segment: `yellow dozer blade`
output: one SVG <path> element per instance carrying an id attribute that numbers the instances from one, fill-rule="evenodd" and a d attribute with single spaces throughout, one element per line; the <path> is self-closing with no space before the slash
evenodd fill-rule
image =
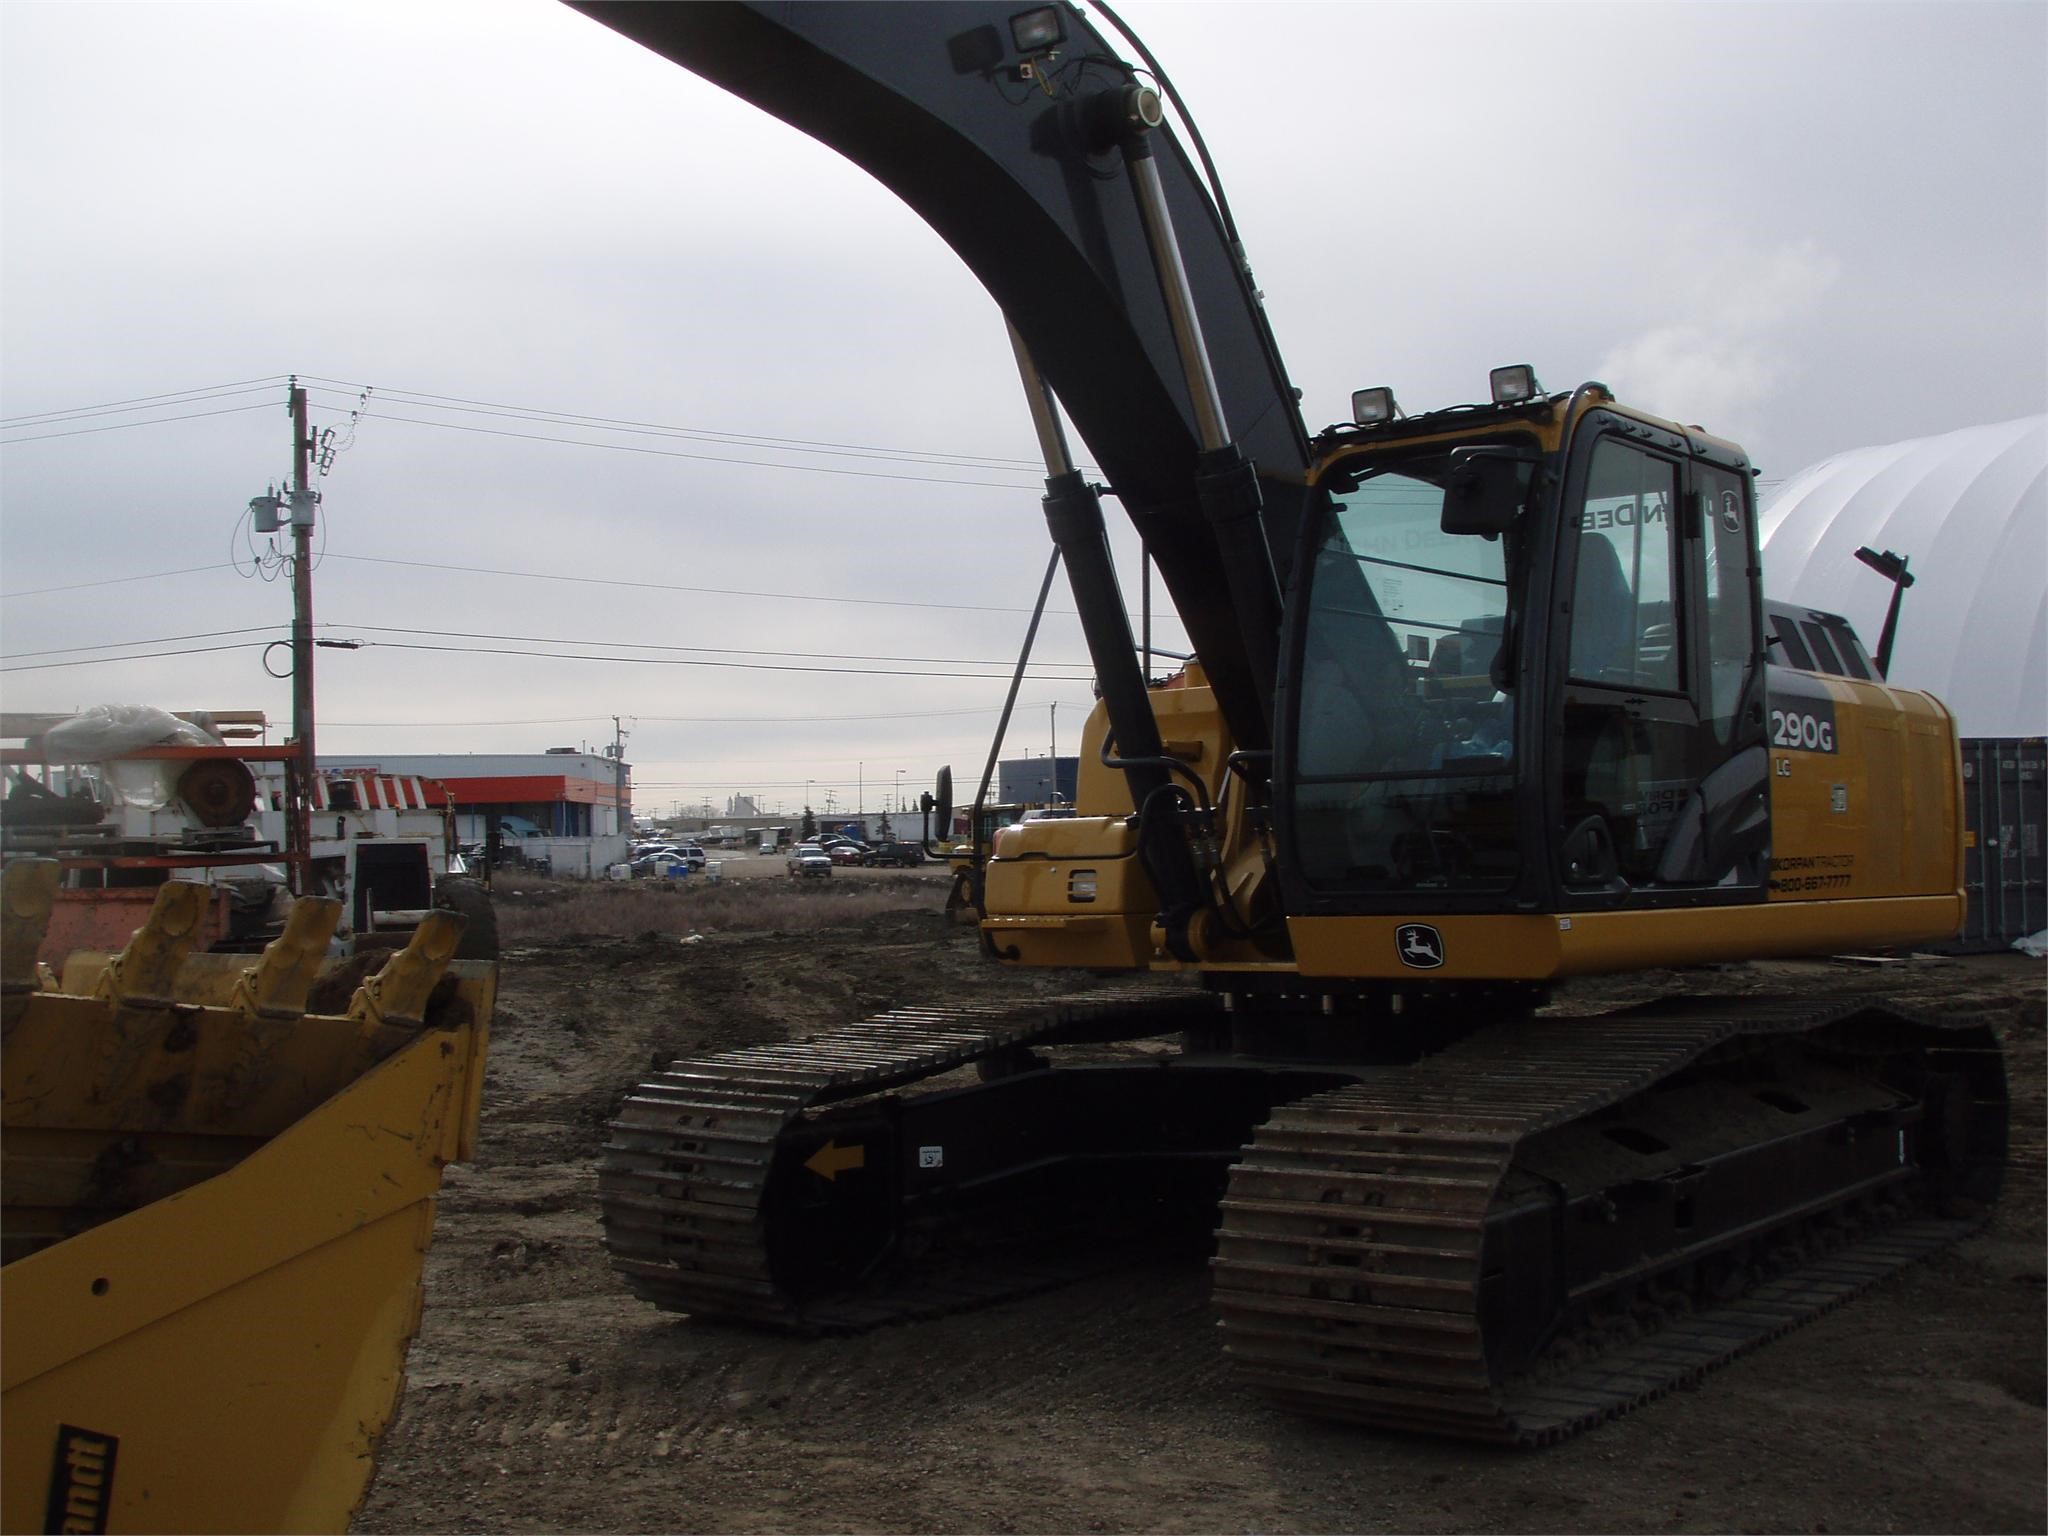
<path id="1" fill-rule="evenodd" d="M 421 1308 L 421 1278 L 443 1166 L 473 1156 L 496 966 L 451 960 L 461 919 L 438 913 L 361 985 L 320 972 L 340 906 L 317 898 L 299 901 L 284 934 L 260 957 L 190 953 L 206 892 L 176 881 L 163 886 L 147 923 L 119 956 L 75 955 L 57 978 L 35 961 L 59 874 L 52 861 L 16 860 L 0 875 L 0 1074 L 5 1083 L 0 1129 L 0 1525 L 6 1532 L 344 1531 L 367 1491 L 380 1438 L 394 1412 Z"/>

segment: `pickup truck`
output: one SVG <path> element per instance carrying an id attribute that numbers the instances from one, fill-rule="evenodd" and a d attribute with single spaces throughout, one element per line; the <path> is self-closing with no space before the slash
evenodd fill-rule
<path id="1" fill-rule="evenodd" d="M 833 867 L 830 857 L 820 848 L 813 844 L 795 846 L 788 855 L 787 868 L 791 877 L 818 876 L 830 876 Z"/>
<path id="2" fill-rule="evenodd" d="M 892 866 L 897 867 L 911 867 L 925 862 L 924 851 L 917 843 L 894 841 L 878 843 L 870 847 L 863 856 L 861 862 L 868 867 Z"/>

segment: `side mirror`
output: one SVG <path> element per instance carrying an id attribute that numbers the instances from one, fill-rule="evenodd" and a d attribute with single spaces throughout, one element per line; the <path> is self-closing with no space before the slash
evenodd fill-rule
<path id="1" fill-rule="evenodd" d="M 1463 447 L 1452 451 L 1450 471 L 1445 484 L 1441 528 L 1445 534 L 1498 536 L 1508 530 L 1525 504 L 1537 456 L 1527 450 L 1505 446 Z"/>
<path id="2" fill-rule="evenodd" d="M 928 838 L 942 840 L 949 836 L 952 821 L 953 789 L 950 764 L 938 769 L 935 794 L 927 793 L 921 797 L 921 806 L 927 818 Z"/>

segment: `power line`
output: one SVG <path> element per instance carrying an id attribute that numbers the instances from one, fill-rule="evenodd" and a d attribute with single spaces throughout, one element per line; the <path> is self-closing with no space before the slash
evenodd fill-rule
<path id="1" fill-rule="evenodd" d="M 1009 606 L 927 602 L 743 589 L 731 589 L 583 576 L 382 557 L 329 553 L 321 559 L 380 564 L 441 572 L 620 587 L 663 592 L 930 610 L 999 613 L 1028 613 L 1029 609 Z M 77 591 L 107 585 L 159 580 L 216 570 L 241 570 L 238 562 L 222 562 L 208 565 L 0 593 L 0 601 Z M 1071 616 L 1072 610 L 1047 610 Z"/>
<path id="2" fill-rule="evenodd" d="M 435 411 L 485 415 L 569 428 L 766 448 L 782 452 L 837 455 L 1028 474 L 1042 473 L 1042 465 L 1030 458 L 910 449 L 683 426 L 401 389 L 379 389 L 378 400 Z M 264 377 L 80 407 L 0 419 L 0 430 L 92 419 L 99 416 L 221 398 L 275 386 L 285 375 Z M 507 431 L 445 421 L 379 414 L 378 419 L 586 447 L 645 452 L 755 467 L 787 468 L 892 478 L 858 471 L 641 448 L 633 445 Z M 151 417 L 146 420 L 19 437 L 9 442 L 25 442 L 190 419 L 215 412 Z M 360 398 L 363 384 L 304 374 L 305 380 Z M 1009 489 L 1009 484 L 904 475 L 910 481 Z M 262 403 L 236 409 L 263 409 Z"/>
<path id="3" fill-rule="evenodd" d="M 261 646 L 256 642 L 243 642 L 235 644 L 200 647 L 178 650 L 141 653 L 133 655 L 90 658 L 69 661 L 0 666 L 0 675 L 37 670 L 45 670 L 125 661 L 158 659 L 197 654 L 203 654 L 242 649 L 257 649 Z"/>
<path id="4" fill-rule="evenodd" d="M 979 680 L 1000 680 L 1000 670 L 979 672 L 872 667 L 838 667 L 680 657 L 610 655 L 486 646 L 436 645 L 417 642 L 383 641 L 370 643 L 378 648 L 446 654 L 490 655 L 603 663 L 860 676 Z M 0 666 L 0 675 L 244 649 L 260 649 L 258 642 L 244 643 L 59 661 Z M 1092 675 L 1056 675 L 1033 670 L 1032 675 L 1044 682 L 1093 683 Z M 993 669 L 1009 663 L 980 663 Z"/>
<path id="5" fill-rule="evenodd" d="M 771 724 L 850 723 L 877 721 L 889 721 L 1000 714 L 1000 705 L 989 705 L 969 708 L 927 711 L 832 715 L 811 714 L 792 716 L 704 716 L 662 717 L 643 715 L 638 717 L 643 723 L 708 724 Z M 1041 700 L 1018 708 L 1045 708 L 1052 700 Z"/>
<path id="6" fill-rule="evenodd" d="M 993 705 L 954 709 L 830 715 L 810 713 L 772 716 L 653 716 L 644 714 L 633 717 L 643 723 L 696 725 L 713 724 L 806 724 L 912 720 L 998 714 L 999 706 Z M 327 722 L 333 729 L 429 729 L 523 727 L 550 725 L 585 725 L 602 723 L 606 716 L 580 716 L 511 720 L 346 721 Z M 1041 700 L 1016 706 L 1019 710 L 1043 708 L 1053 701 Z"/>
<path id="7" fill-rule="evenodd" d="M 733 589 L 526 571 L 501 568 L 329 553 L 325 559 L 382 564 L 429 570 L 693 594 L 934 610 L 1017 614 L 1031 611 L 1027 607 L 933 602 L 764 591 L 753 589 Z M 1050 610 L 1046 612 L 1072 616 L 1073 610 Z"/>
<path id="8" fill-rule="evenodd" d="M 781 438 L 758 434 L 736 434 L 461 400 L 402 391 L 385 391 L 379 398 L 422 408 L 485 414 L 549 425 L 763 447 L 798 453 L 825 454 L 1021 473 L 1040 472 L 1029 460 Z M 1011 489 L 1010 483 L 907 476 L 647 448 L 640 445 L 608 443 L 394 415 L 379 410 L 375 419 L 574 446 L 641 452 L 743 466 L 795 469 L 917 482 Z M 170 404 L 190 404 L 252 392 L 249 386 L 224 386 L 211 391 L 195 390 L 71 410 L 39 413 L 0 421 L 0 430 L 53 425 Z M 0 441 L 1 446 L 126 429 L 269 407 L 266 401 L 215 411 L 152 416 L 145 419 L 24 435 Z M 254 381 L 255 387 L 269 387 L 273 381 Z"/>
<path id="9" fill-rule="evenodd" d="M 109 432 L 250 411 L 274 409 L 271 404 L 260 402 L 246 405 L 178 415 L 153 417 L 146 420 L 113 424 L 11 438 L 0 442 L 0 447 L 10 447 L 25 443 Z"/>
<path id="10" fill-rule="evenodd" d="M 329 553 L 321 559 L 380 564 L 454 573 L 609 586 L 676 593 L 948 611 L 1000 613 L 1028 613 L 1029 609 L 1009 606 L 927 602 L 743 589 L 730 589 L 582 576 L 381 557 Z M 236 561 L 1 593 L 0 601 L 76 591 L 100 586 L 156 580 L 216 570 L 241 570 Z M 1071 616 L 1071 610 L 1047 610 Z"/>
<path id="11" fill-rule="evenodd" d="M 674 657 L 623 656 L 513 649 L 485 646 L 456 646 L 387 641 L 374 643 L 380 648 L 441 653 L 514 656 L 535 659 L 554 659 L 642 665 L 824 674 L 829 675 L 951 678 L 982 681 L 1001 680 L 1001 671 L 976 672 L 912 670 L 866 667 L 835 667 Z M 1050 676 L 1034 672 L 1040 681 L 1092 683 L 1092 676 Z M 1011 665 L 1007 663 L 987 663 L 990 667 Z M 80 663 L 53 663 L 49 665 L 84 665 Z"/>
<path id="12" fill-rule="evenodd" d="M 1012 605 L 949 603 L 745 589 L 736 589 L 530 571 L 443 562 L 433 562 L 327 552 L 321 561 L 335 560 L 452 573 L 689 594 L 919 610 L 1003 614 L 1027 614 L 1031 609 Z M 0 601 L 71 592 L 109 585 L 160 580 L 218 570 L 242 570 L 236 561 L 0 593 Z M 1073 617 L 1075 610 L 1047 608 L 1047 615 Z"/>
<path id="13" fill-rule="evenodd" d="M 945 658 L 918 656 L 881 656 L 842 652 L 820 653 L 750 648 L 708 647 L 612 640 L 604 641 L 498 633 L 447 631 L 414 627 L 351 624 L 344 621 L 323 621 L 321 628 L 354 632 L 418 635 L 449 639 L 485 640 L 548 645 L 600 646 L 702 655 L 741 656 L 765 656 L 789 659 L 831 659 L 905 664 L 1008 667 L 1014 664 L 1009 659 Z M 1055 668 L 1079 668 L 1086 664 L 1073 661 L 1047 661 L 1038 664 Z M 368 644 L 383 646 L 392 642 L 373 641 Z M 205 638 L 199 635 L 174 639 Z M 139 641 L 132 644 L 155 643 Z"/>
<path id="14" fill-rule="evenodd" d="M 800 452 L 842 454 L 977 468 L 1043 472 L 1039 462 L 1025 458 L 907 449 L 680 426 L 541 409 L 389 389 L 378 390 L 377 401 L 437 410 L 489 415 L 525 421 L 630 434 L 663 436 Z M 348 391 L 359 388 L 332 380 Z"/>
<path id="15" fill-rule="evenodd" d="M 216 398 L 257 387 L 268 387 L 284 381 L 285 375 L 273 375 L 265 378 L 231 382 L 87 406 L 0 419 L 0 429 L 59 419 L 83 418 L 160 403 L 189 403 L 198 398 Z"/>
<path id="16" fill-rule="evenodd" d="M 323 621 L 320 627 L 329 632 L 412 635 L 442 639 L 500 641 L 519 645 L 597 647 L 675 653 L 674 660 L 704 656 L 735 657 L 764 657 L 795 661 L 825 660 L 889 663 L 906 666 L 935 666 L 1005 668 L 1012 664 L 1004 659 L 910 656 L 884 656 L 835 652 L 825 653 L 749 648 L 687 646 L 613 639 L 593 640 L 568 637 L 440 630 L 416 627 L 351 624 L 345 621 Z M 13 653 L 8 659 L 17 660 L 99 650 L 119 650 L 235 635 L 275 632 L 277 624 L 229 630 L 106 642 Z M 586 659 L 620 661 L 663 661 L 669 657 L 595 656 Z M 580 653 L 518 651 L 504 654 L 529 654 L 577 660 Z M 413 648 L 403 642 L 375 640 L 362 643 L 369 648 Z M 1051 669 L 1079 669 L 1084 663 L 1060 661 L 1036 664 Z M 153 654 L 186 654 L 171 652 L 92 658 L 99 661 L 144 659 Z M 445 650 L 501 653 L 485 647 L 438 647 Z"/>
<path id="17" fill-rule="evenodd" d="M 87 645 L 53 648 L 37 651 L 4 653 L 11 659 L 70 654 L 83 651 L 126 648 L 136 646 L 180 643 L 191 640 L 220 638 L 224 636 L 272 632 L 285 626 L 273 624 L 228 630 L 115 642 L 103 642 Z"/>
<path id="18" fill-rule="evenodd" d="M 816 465 L 757 460 L 658 448 L 636 444 L 599 442 L 400 416 L 381 411 L 374 419 L 383 422 L 398 422 L 460 432 L 604 450 L 750 467 L 774 468 L 802 472 L 926 484 L 998 489 L 1015 491 L 1031 489 L 1021 484 L 899 474 Z"/>
<path id="19" fill-rule="evenodd" d="M 4 593 L 0 593 L 0 600 L 12 600 L 25 597 L 77 591 L 101 586 L 167 579 L 173 577 L 221 569 L 239 570 L 239 566 L 231 561 L 169 571 L 110 578 Z"/>

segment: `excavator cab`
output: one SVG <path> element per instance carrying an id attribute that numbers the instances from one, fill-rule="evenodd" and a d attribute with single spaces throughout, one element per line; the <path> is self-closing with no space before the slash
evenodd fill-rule
<path id="1" fill-rule="evenodd" d="M 1281 621 L 1269 752 L 1244 752 L 1203 668 L 1148 698 L 1162 750 L 1188 794 L 1178 803 L 1134 797 L 1114 770 L 1115 724 L 1105 703 L 1084 735 L 1079 824 L 1008 838 L 989 867 L 984 927 L 996 956 L 1021 963 L 1195 967 L 1227 993 L 1285 990 L 1299 974 L 1326 980 L 1332 998 L 1507 982 L 1538 989 L 1575 972 L 1743 956 L 1772 946 L 1749 919 L 1771 896 L 1773 764 L 1766 743 L 1769 690 L 1804 687 L 1767 665 L 1751 473 L 1736 445 L 1626 409 L 1594 383 L 1578 390 L 1329 429 L 1316 438 Z M 1129 825 L 1175 818 L 1204 875 L 1209 914 L 1192 924 L 1193 961 L 1168 945 L 1154 841 Z M 1941 867 L 1940 773 L 1929 782 L 1919 918 L 1939 932 L 1953 885 Z M 1615 919 L 1661 914 L 1620 941 Z M 1802 778 L 1781 755 L 1774 776 Z"/>
<path id="2" fill-rule="evenodd" d="M 1276 790 L 1289 910 L 1301 912 L 1599 910 L 1759 901 L 1764 890 L 1769 821 L 1764 725 L 1764 659 L 1754 513 L 1746 464 L 1734 446 L 1622 411 L 1595 385 L 1573 397 L 1448 413 L 1467 425 L 1451 437 L 1439 418 L 1331 435 L 1296 566 L 1303 580 L 1291 603 Z"/>

